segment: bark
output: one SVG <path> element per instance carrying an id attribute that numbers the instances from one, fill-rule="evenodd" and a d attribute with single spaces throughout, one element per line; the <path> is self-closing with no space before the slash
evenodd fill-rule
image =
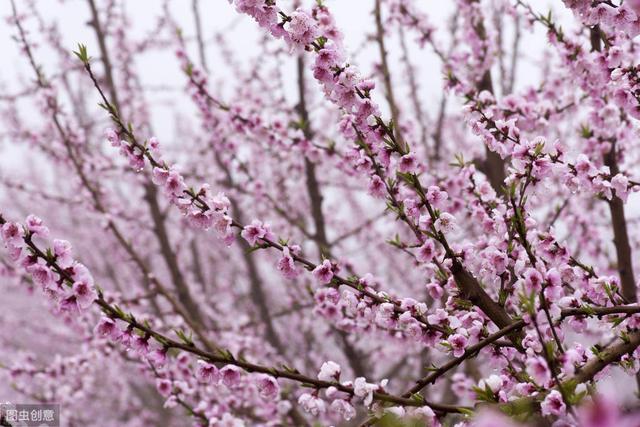
<path id="1" fill-rule="evenodd" d="M 250 290 L 250 298 L 258 310 L 260 318 L 264 323 L 265 327 L 265 336 L 268 341 L 281 355 L 286 356 L 286 350 L 275 328 L 269 309 L 267 296 L 262 285 L 263 281 L 259 273 L 258 268 L 251 253 L 251 246 L 241 237 L 238 241 L 243 257 L 249 280 Z M 240 223 L 244 223 L 244 218 L 239 206 L 235 200 L 231 199 L 233 212 Z"/>
<path id="2" fill-rule="evenodd" d="M 309 196 L 313 221 L 314 221 L 315 233 L 314 239 L 317 245 L 320 255 L 329 255 L 331 246 L 327 239 L 326 224 L 322 209 L 322 203 L 323 199 L 318 181 L 316 176 L 315 165 L 305 157 L 305 165 L 306 185 Z M 303 127 L 302 129 L 306 138 L 310 140 L 313 138 L 313 132 L 309 123 L 309 119 L 305 95 L 306 91 L 304 76 L 304 59 L 299 55 L 297 62 L 298 82 L 299 98 L 298 111 Z M 366 376 L 367 368 L 365 365 L 365 357 L 349 342 L 347 334 L 340 330 L 333 328 L 339 339 L 341 345 L 353 371 L 356 376 Z"/>
<path id="3" fill-rule="evenodd" d="M 503 184 L 506 177 L 505 170 L 505 162 L 498 154 L 492 151 L 485 145 L 486 156 L 484 161 L 481 166 L 481 170 L 487 177 L 491 185 L 498 195 L 503 193 Z M 491 71 L 488 68 L 484 73 L 477 85 L 478 92 L 487 91 L 494 94 Z M 486 30 L 482 21 L 477 23 L 474 29 L 479 38 L 486 40 Z M 479 0 L 468 0 L 471 2 L 476 2 Z"/>
<path id="4" fill-rule="evenodd" d="M 399 110 L 394 95 L 390 69 L 388 65 L 388 54 L 385 43 L 384 34 L 384 29 L 382 21 L 381 4 L 381 0 L 376 0 L 374 11 L 376 26 L 376 39 L 379 49 L 381 64 L 381 69 L 385 91 L 385 96 L 390 107 L 394 128 L 394 132 L 400 146 L 404 148 L 404 141 L 400 130 L 399 121 Z"/>
<path id="5" fill-rule="evenodd" d="M 166 226 L 165 218 L 161 211 L 157 198 L 157 188 L 150 182 L 145 185 L 145 198 L 148 204 L 153 224 L 154 233 L 160 247 L 160 254 L 164 260 L 180 302 L 197 323 L 204 326 L 202 313 L 193 298 L 179 266 L 178 261 L 168 234 Z"/>
<path id="6" fill-rule="evenodd" d="M 628 302 L 637 302 L 637 292 L 632 261 L 632 254 L 625 215 L 624 203 L 619 197 L 614 195 L 608 203 L 611 215 L 615 246 L 617 258 L 617 268 L 619 273 L 622 290 L 622 294 Z M 610 152 L 605 156 L 605 163 L 610 169 L 611 174 L 615 175 L 619 173 L 619 167 L 617 161 L 616 145 L 614 141 Z"/>

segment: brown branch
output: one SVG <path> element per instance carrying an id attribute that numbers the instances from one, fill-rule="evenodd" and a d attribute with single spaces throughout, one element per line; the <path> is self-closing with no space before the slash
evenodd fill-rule
<path id="1" fill-rule="evenodd" d="M 266 338 L 271 345 L 282 355 L 286 355 L 286 349 L 275 328 L 268 304 L 268 299 L 262 285 L 263 281 L 259 274 L 258 268 L 252 255 L 251 246 L 243 239 L 238 239 L 238 241 L 243 257 L 247 271 L 250 287 L 250 297 L 253 303 L 258 309 L 261 320 L 264 321 Z M 239 220 L 242 221 L 243 215 L 237 202 L 232 198 L 230 198 L 233 211 Z"/>
<path id="2" fill-rule="evenodd" d="M 506 179 L 505 164 L 504 160 L 496 153 L 492 151 L 485 145 L 486 158 L 481 166 L 491 185 L 497 194 L 502 194 L 504 180 Z M 493 94 L 494 90 L 492 80 L 491 70 L 487 69 L 483 74 L 481 79 L 477 84 L 477 88 L 478 92 L 487 91 Z M 481 40 L 486 40 L 487 36 L 485 27 L 483 21 L 479 20 L 474 27 L 474 31 Z M 478 0 L 467 0 L 471 3 L 478 2 Z"/>
<path id="3" fill-rule="evenodd" d="M 326 223 L 322 208 L 323 197 L 320 188 L 316 175 L 316 169 L 314 164 L 306 157 L 304 158 L 305 166 L 306 186 L 310 201 L 312 218 L 313 218 L 315 231 L 314 240 L 317 245 L 320 257 L 331 255 L 331 246 L 328 240 L 326 230 Z M 297 74 L 299 101 L 297 108 L 305 138 L 310 141 L 313 139 L 314 134 L 309 121 L 308 109 L 307 111 L 304 58 L 301 54 L 297 59 Z M 356 377 L 357 376 L 366 376 L 367 368 L 365 364 L 366 358 L 348 339 L 347 334 L 343 331 L 333 328 L 332 329 L 340 340 L 345 355 Z"/>
<path id="4" fill-rule="evenodd" d="M 611 199 L 608 203 L 611 215 L 615 246 L 618 265 L 617 265 L 621 283 L 622 293 L 626 300 L 630 302 L 637 302 L 637 290 L 634 275 L 632 260 L 632 252 L 628 234 L 623 201 L 617 195 L 613 195 Z M 604 158 L 604 164 L 610 168 L 610 174 L 612 177 L 620 173 L 618 162 L 618 158 L 616 142 L 614 139 L 611 143 L 611 148 Z M 600 29 L 597 25 L 590 28 L 590 39 L 592 50 L 600 52 L 602 50 Z"/>
<path id="5" fill-rule="evenodd" d="M 471 302 L 482 310 L 498 327 L 503 328 L 510 326 L 512 322 L 511 318 L 502 306 L 501 306 L 490 297 L 482 287 L 475 277 L 465 269 L 457 258 L 454 258 L 451 268 L 451 271 L 461 292 L 461 296 Z"/>
<path id="6" fill-rule="evenodd" d="M 165 218 L 160 209 L 157 198 L 157 188 L 148 181 L 145 187 L 145 199 L 148 204 L 153 224 L 154 233 L 157 238 L 160 248 L 160 252 L 167 266 L 180 303 L 186 310 L 188 314 L 182 310 L 178 311 L 191 318 L 200 325 L 204 325 L 203 318 L 198 306 L 193 299 L 178 264 L 176 255 L 173 251 L 166 227 Z M 106 42 L 106 37 L 102 27 L 97 9 L 94 0 L 88 0 L 92 15 L 92 20 L 90 24 L 94 29 L 98 42 L 107 85 L 115 109 L 119 111 L 118 95 L 108 48 Z M 167 296 L 167 292 L 163 290 L 162 295 Z M 145 265 L 143 271 L 148 270 Z M 140 261 L 139 265 L 145 264 Z M 139 258 L 136 253 L 135 258 Z"/>
<path id="7" fill-rule="evenodd" d="M 429 145 L 427 141 L 427 129 L 425 113 L 419 98 L 420 95 L 418 83 L 417 83 L 415 70 L 409 56 L 409 51 L 406 40 L 406 36 L 402 25 L 399 25 L 399 35 L 402 54 L 402 59 L 405 63 L 405 72 L 408 79 L 409 89 L 409 96 L 413 105 L 417 122 L 420 130 L 420 140 L 424 147 L 426 152 L 429 153 Z"/>
<path id="8" fill-rule="evenodd" d="M 198 323 L 204 326 L 202 313 L 193 298 L 178 263 L 176 254 L 173 250 L 166 226 L 165 217 L 162 213 L 157 198 L 157 187 L 148 181 L 145 185 L 145 198 L 148 204 L 153 225 L 154 235 L 156 236 L 160 249 L 160 253 L 165 262 L 180 302 L 194 319 Z"/>
<path id="9" fill-rule="evenodd" d="M 315 166 L 306 156 L 304 160 L 305 166 L 306 186 L 310 201 L 312 218 L 313 218 L 315 229 L 315 239 L 321 256 L 326 255 L 329 248 L 329 244 L 326 233 L 325 219 L 322 210 L 322 206 L 323 198 L 316 175 Z M 306 91 L 304 73 L 304 60 L 302 56 L 298 56 L 297 61 L 297 75 L 299 100 L 297 108 L 301 123 L 302 130 L 307 140 L 312 141 L 314 135 L 309 122 L 309 117 L 306 105 Z"/>
<path id="10" fill-rule="evenodd" d="M 205 49 L 202 27 L 200 15 L 199 10 L 199 0 L 192 0 L 192 11 L 194 18 L 196 30 L 196 38 L 201 65 L 207 74 L 209 70 L 207 65 Z"/>
<path id="11" fill-rule="evenodd" d="M 508 83 L 506 87 L 506 94 L 512 93 L 514 89 L 517 72 L 517 68 L 519 55 L 519 50 L 520 42 L 521 38 L 522 28 L 519 15 L 517 15 L 513 18 L 514 22 L 515 32 L 512 44 L 512 48 L 510 65 L 510 69 Z"/>
<path id="12" fill-rule="evenodd" d="M 613 195 L 611 199 L 608 203 L 611 215 L 615 246 L 617 258 L 617 267 L 620 277 L 622 293 L 626 300 L 630 302 L 637 302 L 637 290 L 632 261 L 632 251 L 629 238 L 625 216 L 624 202 L 616 195 Z M 610 169 L 610 173 L 614 176 L 619 173 L 616 145 L 615 140 L 611 145 L 611 149 L 609 153 L 605 155 L 605 163 Z"/>
<path id="13" fill-rule="evenodd" d="M 450 370 L 457 366 L 465 360 L 475 356 L 483 348 L 495 342 L 499 339 L 509 334 L 522 328 L 525 324 L 524 320 L 519 320 L 490 335 L 478 343 L 467 348 L 463 355 L 453 359 L 436 369 L 430 374 L 423 378 L 417 381 L 415 385 L 402 396 L 408 397 L 419 392 L 425 387 L 430 384 L 434 384 L 436 380 Z"/>
<path id="14" fill-rule="evenodd" d="M 141 271 L 146 285 L 152 283 L 186 322 L 206 348 L 211 348 L 210 344 L 198 326 L 192 322 L 190 317 L 166 290 L 164 286 L 155 277 L 150 278 L 150 271 L 140 256 L 124 236 L 113 220 L 109 220 L 106 227 L 114 236 Z M 49 102 L 52 112 L 52 120 L 67 150 L 67 153 L 82 184 L 88 191 L 92 199 L 94 207 L 100 213 L 107 214 L 108 212 L 101 199 L 101 190 L 99 184 L 91 182 L 85 172 L 81 162 L 72 148 L 72 144 L 58 116 L 59 112 L 55 99 Z M 17 10 L 12 0 L 12 7 L 13 13 L 23 46 L 30 64 L 36 75 L 38 86 L 43 89 L 51 87 L 37 65 L 30 46 L 27 41 L 25 32 L 17 18 Z M 147 292 L 152 290 L 148 285 Z M 115 107 L 110 104 L 112 109 Z"/>
<path id="15" fill-rule="evenodd" d="M 205 351 L 191 343 L 178 342 L 155 330 L 143 323 L 138 322 L 134 317 L 115 308 L 103 298 L 101 291 L 94 303 L 101 308 L 105 315 L 113 319 L 122 321 L 163 345 L 167 349 L 173 348 L 182 350 L 212 363 L 233 365 L 250 372 L 264 373 L 275 378 L 283 378 L 310 385 L 318 389 L 333 387 L 350 395 L 354 395 L 353 387 L 337 382 L 322 381 L 310 376 L 305 375 L 294 369 L 280 369 L 249 362 L 243 359 L 237 359 L 226 350 L 216 349 L 212 351 Z M 413 407 L 428 406 L 439 413 L 460 413 L 470 408 L 429 402 L 425 400 L 409 399 L 389 394 L 385 392 L 374 392 L 372 396 L 375 400 Z M 31 239 L 31 235 L 27 233 L 23 239 L 25 243 L 30 249 L 35 257 L 44 260 L 47 264 L 69 287 L 75 282 L 70 274 L 59 266 L 55 260 L 47 256 Z M 7 222 L 0 213 L 0 227 Z"/>
<path id="16" fill-rule="evenodd" d="M 101 60 L 103 64 L 108 89 L 115 108 L 119 110 L 120 108 L 115 82 L 113 75 L 111 62 L 108 49 L 106 45 L 106 39 L 105 34 L 101 25 L 97 8 L 95 4 L 95 0 L 88 0 L 92 16 L 92 20 L 88 24 L 94 28 L 101 55 Z"/>
<path id="17" fill-rule="evenodd" d="M 404 147 L 402 135 L 400 130 L 399 117 L 399 110 L 394 95 L 389 65 L 388 64 L 388 55 L 385 44 L 385 33 L 382 21 L 381 0 L 375 0 L 375 5 L 374 12 L 376 27 L 376 36 L 375 38 L 378 45 L 381 63 L 381 69 L 385 90 L 385 96 L 390 108 L 394 131 L 395 134 L 400 146 Z"/>

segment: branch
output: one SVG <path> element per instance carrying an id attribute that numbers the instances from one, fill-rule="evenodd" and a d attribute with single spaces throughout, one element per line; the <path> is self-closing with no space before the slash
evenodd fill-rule
<path id="1" fill-rule="evenodd" d="M 100 290 L 97 298 L 94 302 L 109 318 L 122 321 L 134 329 L 153 339 L 168 349 L 178 349 L 194 355 L 211 363 L 232 365 L 243 369 L 248 372 L 263 373 L 273 377 L 287 379 L 319 389 L 334 387 L 338 390 L 355 397 L 354 387 L 337 382 L 324 381 L 302 374 L 293 368 L 280 369 L 249 362 L 242 358 L 237 359 L 229 351 L 217 348 L 213 351 L 207 351 L 198 347 L 193 343 L 185 343 L 176 341 L 150 327 L 145 323 L 138 322 L 135 317 L 124 312 L 106 301 Z M 465 407 L 428 402 L 424 399 L 406 398 L 382 392 L 373 392 L 373 398 L 378 401 L 387 402 L 405 406 L 415 407 L 428 406 L 439 413 L 462 413 L 470 409 Z M 71 286 L 75 282 L 67 270 L 60 267 L 55 260 L 45 254 L 33 241 L 28 231 L 23 238 L 24 243 L 28 246 L 34 257 L 45 261 L 48 267 L 52 269 L 66 285 Z M 0 227 L 6 223 L 5 219 L 0 213 Z"/>

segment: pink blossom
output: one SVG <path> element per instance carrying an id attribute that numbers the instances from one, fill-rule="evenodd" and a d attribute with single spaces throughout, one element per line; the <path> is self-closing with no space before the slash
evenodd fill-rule
<path id="1" fill-rule="evenodd" d="M 558 416 L 564 414 L 566 406 L 559 391 L 553 389 L 544 399 L 541 404 L 541 411 L 544 416 L 549 415 Z"/>
<path id="2" fill-rule="evenodd" d="M 359 377 L 355 379 L 353 384 L 354 394 L 359 397 L 363 398 L 363 402 L 366 407 L 370 406 L 372 402 L 373 398 L 373 393 L 379 389 L 379 386 L 375 384 L 367 383 L 365 377 Z"/>
<path id="3" fill-rule="evenodd" d="M 628 197 L 629 191 L 628 187 L 629 181 L 627 177 L 621 174 L 617 174 L 611 179 L 611 183 L 612 187 L 615 191 L 617 196 L 624 202 L 626 202 Z"/>
<path id="4" fill-rule="evenodd" d="M 298 404 L 307 412 L 315 416 L 325 412 L 325 405 L 324 401 L 320 399 L 316 396 L 308 393 L 303 393 L 298 399 Z"/>
<path id="5" fill-rule="evenodd" d="M 277 269 L 281 272 L 284 277 L 288 279 L 292 279 L 298 276 L 299 272 L 296 268 L 295 263 L 290 250 L 286 245 L 283 249 L 283 255 L 279 260 L 277 264 Z"/>
<path id="6" fill-rule="evenodd" d="M 480 381 L 479 386 L 483 389 L 488 388 L 495 393 L 499 393 L 504 385 L 504 379 L 502 376 L 494 374 Z"/>
<path id="7" fill-rule="evenodd" d="M 448 342 L 453 352 L 454 357 L 461 357 L 465 352 L 468 340 L 464 335 L 458 334 L 453 334 L 448 338 Z"/>
<path id="8" fill-rule="evenodd" d="M 333 66 L 337 65 L 338 63 L 342 62 L 341 52 L 337 50 L 335 45 L 330 45 L 326 46 L 322 49 L 317 52 L 316 57 L 315 63 L 317 67 L 324 69 L 328 69 Z"/>
<path id="9" fill-rule="evenodd" d="M 214 209 L 218 211 L 222 211 L 226 212 L 230 206 L 230 199 L 226 196 L 224 192 L 220 192 L 210 199 L 210 206 Z"/>
<path id="10" fill-rule="evenodd" d="M 213 225 L 213 219 L 211 211 L 201 212 L 203 211 L 199 211 L 189 215 L 189 220 L 191 224 L 194 228 L 204 229 L 205 230 L 209 228 Z"/>
<path id="11" fill-rule="evenodd" d="M 617 25 L 626 25 L 634 23 L 637 19 L 637 16 L 640 12 L 640 0 L 630 0 L 625 2 L 618 9 L 618 13 L 614 20 Z"/>
<path id="12" fill-rule="evenodd" d="M 99 336 L 104 338 L 108 338 L 114 340 L 119 337 L 121 333 L 113 319 L 105 317 L 103 317 L 96 326 L 94 330 L 94 333 Z"/>
<path id="13" fill-rule="evenodd" d="M 447 212 L 442 212 L 438 218 L 435 222 L 435 226 L 437 230 L 442 232 L 446 234 L 451 232 L 455 229 L 456 225 L 455 217 Z"/>
<path id="14" fill-rule="evenodd" d="M 21 262 L 23 259 L 24 254 L 25 256 L 25 251 L 23 251 L 23 248 L 19 246 L 14 246 L 9 244 L 6 248 L 8 253 L 8 259 L 12 262 L 17 264 Z"/>
<path id="15" fill-rule="evenodd" d="M 417 161 L 414 154 L 411 153 L 406 155 L 402 156 L 399 162 L 398 169 L 401 172 L 406 173 L 410 173 L 415 172 L 418 165 Z"/>
<path id="16" fill-rule="evenodd" d="M 157 348 L 146 354 L 146 357 L 149 362 L 158 367 L 165 365 L 167 362 L 167 348 Z"/>
<path id="17" fill-rule="evenodd" d="M 369 182 L 368 189 L 368 194 L 376 198 L 384 198 L 386 194 L 386 188 L 384 182 L 376 175 L 372 175 Z"/>
<path id="18" fill-rule="evenodd" d="M 177 396 L 173 395 L 172 395 L 168 398 L 167 398 L 163 405 L 163 408 L 166 409 L 170 409 L 174 408 L 178 405 Z"/>
<path id="19" fill-rule="evenodd" d="M 85 282 L 81 281 L 73 283 L 73 292 L 76 298 L 78 305 L 81 309 L 86 309 L 92 305 L 97 298 L 97 293 L 93 287 Z"/>
<path id="20" fill-rule="evenodd" d="M 232 235 L 231 230 L 232 221 L 231 217 L 220 211 L 217 211 L 212 214 L 213 226 L 216 231 L 220 234 L 224 236 Z"/>
<path id="21" fill-rule="evenodd" d="M 219 378 L 219 372 L 215 365 L 206 362 L 202 360 L 198 360 L 197 363 L 196 374 L 196 378 L 201 382 L 209 384 L 214 384 L 218 382 Z"/>
<path id="22" fill-rule="evenodd" d="M 19 246 L 22 242 L 22 231 L 20 227 L 17 223 L 7 222 L 0 228 L 2 239 L 4 240 L 5 244 L 9 244 L 15 246 Z"/>
<path id="23" fill-rule="evenodd" d="M 45 266 L 41 264 L 34 264 L 26 269 L 31 275 L 35 283 L 45 288 L 46 288 L 54 284 L 54 274 L 49 267 Z"/>
<path id="24" fill-rule="evenodd" d="M 160 395 L 166 398 L 167 397 L 171 394 L 172 390 L 172 383 L 170 380 L 166 379 L 156 379 L 156 389 Z"/>
<path id="25" fill-rule="evenodd" d="M 542 286 L 543 282 L 543 278 L 542 274 L 535 269 L 529 268 L 524 272 L 525 285 L 528 292 L 536 292 L 540 290 Z"/>
<path id="26" fill-rule="evenodd" d="M 423 419 L 426 421 L 428 426 L 441 427 L 441 426 L 433 410 L 427 406 L 421 406 L 423 407 L 418 407 L 412 410 L 410 414 L 411 416 Z M 503 427 L 505 426 L 500 426 Z"/>
<path id="27" fill-rule="evenodd" d="M 328 361 L 323 363 L 323 364 L 318 375 L 318 379 L 322 381 L 333 382 L 339 381 L 340 376 L 341 372 L 341 368 L 340 365 L 332 361 Z"/>
<path id="28" fill-rule="evenodd" d="M 43 238 L 47 238 L 49 233 L 49 229 L 44 225 L 42 219 L 34 215 L 30 215 L 25 219 L 26 226 L 28 231 L 34 235 Z"/>
<path id="29" fill-rule="evenodd" d="M 115 130 L 111 129 L 107 129 L 105 132 L 105 136 L 110 144 L 114 147 L 119 147 L 120 145 L 120 138 Z"/>
<path id="30" fill-rule="evenodd" d="M 125 348 L 131 348 L 134 340 L 136 336 L 134 333 L 132 328 L 127 328 L 126 330 L 121 332 L 118 329 L 116 337 L 113 339 L 117 339 Z"/>
<path id="31" fill-rule="evenodd" d="M 426 194 L 427 199 L 432 206 L 438 208 L 442 208 L 443 204 L 448 198 L 448 194 L 444 191 L 443 191 L 437 186 L 430 186 L 427 191 L 427 196 Z"/>
<path id="32" fill-rule="evenodd" d="M 244 227 L 241 235 L 250 245 L 254 246 L 261 239 L 266 238 L 270 238 L 271 236 L 268 228 L 268 224 L 264 224 L 258 220 L 253 220 L 251 224 Z"/>
<path id="33" fill-rule="evenodd" d="M 73 263 L 73 259 L 71 250 L 72 248 L 70 242 L 65 240 L 55 239 L 53 242 L 53 252 L 56 257 L 56 262 L 61 268 L 65 269 L 70 267 Z"/>
<path id="34" fill-rule="evenodd" d="M 332 263 L 328 260 L 324 260 L 321 265 L 320 263 L 312 272 L 313 276 L 321 283 L 329 283 L 332 279 L 334 275 Z"/>
<path id="35" fill-rule="evenodd" d="M 190 364 L 191 359 L 189 353 L 183 351 L 183 352 L 179 353 L 177 357 L 176 356 L 176 361 L 179 367 L 184 368 L 188 368 Z"/>
<path id="36" fill-rule="evenodd" d="M 514 423 L 487 410 L 524 398 L 537 416 L 557 425 L 634 425 L 635 416 L 597 398 L 615 368 L 614 386 L 625 391 L 640 363 L 640 316 L 627 296 L 630 285 L 620 249 L 620 213 L 598 199 L 626 202 L 632 259 L 637 255 L 636 216 L 629 195 L 640 190 L 637 176 L 640 74 L 637 64 L 640 0 L 564 0 L 568 14 L 538 18 L 519 2 L 456 1 L 446 13 L 457 18 L 453 27 L 430 25 L 431 8 L 406 0 L 381 0 L 382 38 L 364 36 L 365 44 L 348 46 L 330 10 L 331 2 L 309 2 L 311 9 L 290 10 L 303 3 L 272 0 L 230 0 L 236 10 L 252 18 L 262 30 L 257 37 L 242 37 L 251 22 L 206 29 L 216 47 L 216 62 L 206 71 L 207 58 L 190 58 L 193 37 L 183 38 L 171 13 L 162 13 L 158 28 L 170 28 L 161 39 L 133 37 L 137 16 L 119 8 L 102 7 L 118 89 L 118 108 L 87 109 L 65 94 L 67 81 L 82 81 L 108 104 L 116 101 L 99 70 L 65 61 L 51 67 L 40 66 L 40 52 L 64 52 L 69 30 L 28 2 L 9 19 L 31 74 L 11 76 L 2 133 L 13 143 L 2 150 L 2 213 L 39 212 L 70 240 L 48 240 L 44 222 L 31 214 L 23 224 L 0 222 L 5 251 L 0 257 L 2 344 L 10 382 L 26 394 L 69 395 L 70 411 L 98 397 L 88 416 L 100 420 L 109 410 L 123 413 L 130 425 L 158 424 L 170 419 L 134 398 L 138 388 L 151 384 L 174 412 L 187 406 L 194 424 L 217 426 L 296 424 L 293 397 L 310 426 L 385 414 L 437 427 L 443 422 L 491 425 Z M 523 25 L 531 37 L 545 34 L 545 50 L 527 52 L 529 72 L 492 94 L 483 80 L 497 68 L 501 47 L 515 43 L 513 31 L 500 32 L 499 14 Z M 434 408 L 403 401 L 405 386 L 425 376 L 423 354 L 431 348 L 445 351 L 429 362 L 442 367 L 464 357 L 476 368 L 453 367 L 449 381 L 439 381 L 429 398 Z M 160 94 L 140 76 L 130 59 L 175 50 L 181 81 L 163 81 Z M 555 340 L 565 350 L 553 355 L 561 383 L 572 384 L 582 371 L 595 371 L 570 394 L 590 393 L 568 413 L 543 351 Z M 443 81 L 423 78 L 405 54 L 429 47 L 441 56 Z M 354 360 L 353 350 L 372 374 L 409 375 L 390 390 L 334 363 Z M 387 61 L 360 70 L 372 44 L 386 43 Z M 104 134 L 113 151 L 94 146 L 95 125 L 110 119 L 115 125 Z M 467 417 L 434 412 L 438 403 L 469 406 L 476 413 Z M 511 321 L 519 328 L 477 351 L 468 351 Z M 249 258 L 230 247 L 238 233 L 257 252 Z M 445 93 L 450 101 L 441 106 L 424 92 Z M 379 14 L 356 13 L 345 20 L 377 19 Z M 286 347 L 283 355 L 269 343 L 275 335 Z M 162 199 L 147 198 L 150 179 Z M 213 66 L 230 64 L 223 79 Z M 159 139 L 176 139 L 162 153 Z M 298 57 L 293 75 L 287 56 Z M 324 228 L 328 243 L 313 237 Z M 184 107 L 180 99 L 190 99 L 196 111 Z M 279 240 L 264 221 L 272 218 Z M 194 333 L 193 344 L 179 332 Z M 281 397 L 279 377 L 288 384 Z M 36 357 L 45 348 L 53 357 Z M 516 334 L 522 346 L 509 345 Z M 170 344 L 177 335 L 184 345 Z M 395 105 L 386 105 L 393 91 Z"/>
<path id="37" fill-rule="evenodd" d="M 75 282 L 84 282 L 88 284 L 93 286 L 94 280 L 92 275 L 88 268 L 84 265 L 75 261 L 70 269 L 70 273 Z"/>
<path id="38" fill-rule="evenodd" d="M 395 320 L 394 316 L 395 314 L 395 306 L 390 303 L 383 303 L 378 305 L 378 309 L 376 313 L 376 323 L 384 328 L 393 328 L 395 325 Z"/>
<path id="39" fill-rule="evenodd" d="M 148 145 L 150 149 L 152 151 L 157 153 L 159 150 L 159 142 L 157 138 L 155 137 L 151 137 L 148 141 Z"/>
<path id="40" fill-rule="evenodd" d="M 348 421 L 354 418 L 356 414 L 356 410 L 348 401 L 341 399 L 335 399 L 331 404 L 331 409 L 341 415 L 343 419 Z"/>
<path id="41" fill-rule="evenodd" d="M 443 296 L 444 292 L 444 290 L 442 286 L 437 282 L 430 282 L 426 285 L 427 291 L 428 291 L 430 296 L 435 299 L 439 299 Z"/>
<path id="42" fill-rule="evenodd" d="M 170 170 L 164 183 L 164 189 L 167 196 L 174 197 L 182 196 L 186 188 L 183 177 L 175 170 Z"/>
<path id="43" fill-rule="evenodd" d="M 167 181 L 169 177 L 169 171 L 165 169 L 158 167 L 154 167 L 152 171 L 152 179 L 155 185 L 164 186 Z"/>
<path id="44" fill-rule="evenodd" d="M 538 356 L 538 357 L 529 358 L 527 361 L 527 372 L 535 382 L 539 385 L 545 385 L 551 378 L 551 374 L 544 359 Z"/>
<path id="45" fill-rule="evenodd" d="M 602 396 L 594 396 L 594 400 L 580 408 L 578 419 L 579 418 L 581 427 L 609 427 L 626 425 L 625 420 L 621 419 L 620 411 L 615 402 L 609 400 Z"/>
<path id="46" fill-rule="evenodd" d="M 489 259 L 494 270 L 497 274 L 501 274 L 505 271 L 507 267 L 508 259 L 507 255 L 503 252 L 495 249 L 489 253 Z"/>
<path id="47" fill-rule="evenodd" d="M 588 158 L 583 154 L 579 155 L 575 164 L 575 168 L 579 176 L 583 176 L 591 174 L 595 169 Z"/>
<path id="48" fill-rule="evenodd" d="M 356 101 L 356 118 L 357 122 L 365 122 L 371 116 L 379 116 L 380 112 L 376 104 L 371 100 L 367 98 Z"/>
<path id="49" fill-rule="evenodd" d="M 67 313 L 71 315 L 75 315 L 79 313 L 80 309 L 76 295 L 70 295 L 63 298 L 58 301 L 58 309 L 63 313 Z"/>
<path id="50" fill-rule="evenodd" d="M 548 158 L 542 157 L 537 159 L 533 163 L 532 174 L 535 178 L 540 179 L 546 178 L 551 174 L 552 170 L 552 163 Z"/>
<path id="51" fill-rule="evenodd" d="M 474 418 L 474 427 L 518 427 L 518 424 L 514 422 L 507 416 L 497 411 L 489 409 L 482 409 Z"/>
<path id="52" fill-rule="evenodd" d="M 149 338 L 144 336 L 136 335 L 131 342 L 131 348 L 140 356 L 145 356 L 150 352 Z"/>
<path id="53" fill-rule="evenodd" d="M 291 19 L 288 24 L 289 35 L 294 42 L 301 45 L 306 45 L 312 43 L 317 36 L 318 29 L 317 25 L 311 16 L 300 8 L 290 15 Z"/>
<path id="54" fill-rule="evenodd" d="M 225 365 L 219 372 L 221 381 L 226 387 L 233 388 L 240 384 L 241 376 L 241 371 L 238 367 L 231 365 Z"/>
<path id="55" fill-rule="evenodd" d="M 429 240 L 422 244 L 424 245 L 419 247 L 416 253 L 416 257 L 418 261 L 423 262 L 431 262 L 435 255 L 436 255 L 435 248 L 433 241 Z"/>
<path id="56" fill-rule="evenodd" d="M 273 400 L 277 398 L 280 392 L 280 388 L 277 381 L 271 376 L 264 374 L 260 374 L 256 380 L 256 384 L 259 394 L 264 398 L 269 400 Z"/>

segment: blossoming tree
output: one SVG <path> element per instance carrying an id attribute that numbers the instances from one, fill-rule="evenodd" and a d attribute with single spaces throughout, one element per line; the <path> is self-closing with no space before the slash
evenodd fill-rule
<path id="1" fill-rule="evenodd" d="M 29 73 L 2 88 L 3 151 L 0 198 L 2 305 L 0 329 L 0 398 L 14 402 L 60 403 L 63 425 L 140 426 L 485 425 L 638 426 L 636 394 L 640 383 L 640 316 L 633 256 L 640 252 L 637 211 L 640 84 L 636 35 L 640 34 L 640 1 L 556 1 L 562 19 L 521 0 L 454 0 L 446 19 L 432 17 L 431 5 L 409 0 L 374 0 L 357 5 L 369 31 L 361 47 L 347 46 L 328 1 L 214 0 L 216 8 L 231 8 L 260 31 L 260 44 L 247 51 L 235 47 L 228 28 L 211 28 L 198 0 L 191 1 L 194 29 L 181 24 L 166 1 L 152 33 L 136 38 L 129 30 L 137 18 L 127 14 L 127 2 L 86 0 L 91 38 L 74 48 L 65 41 L 70 35 L 34 3 L 13 1 L 7 21 Z M 137 59 L 153 52 L 169 53 L 165 65 L 179 71 L 181 78 L 160 89 L 148 85 Z M 434 55 L 439 69 L 421 69 L 413 63 L 417 55 Z M 359 66 L 358 51 L 373 48 L 375 66 Z M 213 49 L 234 74 L 224 76 L 209 55 Z M 518 71 L 525 65 L 541 72 L 521 84 Z M 530 58 L 523 39 L 538 39 L 539 56 Z M 158 108 L 169 109 L 172 134 L 157 117 Z M 165 106 L 148 100 L 163 89 L 171 94 Z M 422 95 L 426 83 L 442 88 L 436 98 Z M 44 55 L 55 58 L 56 66 L 43 66 Z"/>

